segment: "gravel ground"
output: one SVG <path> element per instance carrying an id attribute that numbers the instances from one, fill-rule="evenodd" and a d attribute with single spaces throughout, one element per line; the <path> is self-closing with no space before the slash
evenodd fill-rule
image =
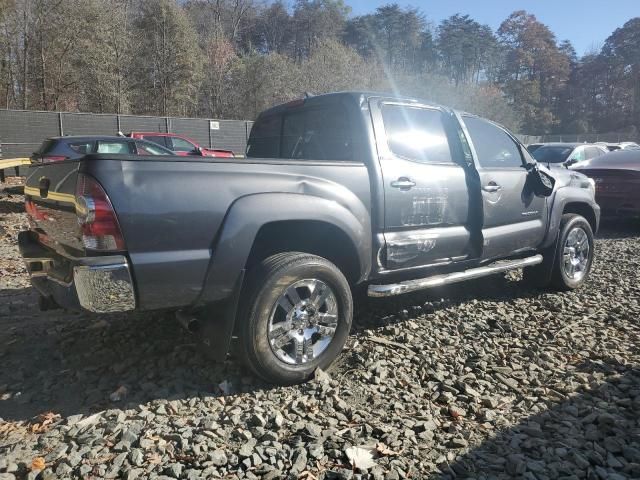
<path id="1" fill-rule="evenodd" d="M 16 235 L 25 221 L 18 188 L 0 192 L 0 480 L 19 478 L 247 478 L 350 478 L 359 479 L 440 478 L 611 479 L 640 478 L 640 352 L 638 346 L 640 225 L 606 226 L 598 236 L 595 270 L 587 286 L 575 293 L 555 294 L 526 289 L 516 273 L 393 301 L 362 301 L 347 351 L 334 367 L 303 386 L 274 388 L 259 381 L 232 359 L 222 364 L 209 363 L 175 321 L 163 315 L 95 316 L 57 311 L 40 313 L 16 248 Z"/>

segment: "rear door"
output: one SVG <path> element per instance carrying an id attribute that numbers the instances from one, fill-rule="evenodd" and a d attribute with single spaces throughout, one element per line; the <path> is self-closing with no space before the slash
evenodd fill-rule
<path id="1" fill-rule="evenodd" d="M 470 259 L 473 255 L 469 225 L 469 197 L 465 170 L 460 161 L 459 149 L 453 143 L 458 141 L 449 113 L 435 106 L 371 99 L 370 104 L 384 186 L 384 235 L 386 247 L 385 269 L 390 270 L 443 264 Z"/>
<path id="2" fill-rule="evenodd" d="M 463 115 L 462 119 L 466 128 L 466 133 L 471 141 L 481 182 L 483 210 L 483 258 L 488 259 L 505 256 L 539 246 L 544 236 L 547 216 L 546 199 L 535 195 L 527 179 L 528 175 L 520 146 L 508 132 L 492 122 L 473 116 Z"/>

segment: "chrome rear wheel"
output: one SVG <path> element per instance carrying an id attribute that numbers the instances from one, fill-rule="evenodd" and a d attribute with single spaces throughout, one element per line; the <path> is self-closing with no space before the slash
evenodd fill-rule
<path id="1" fill-rule="evenodd" d="M 303 279 L 288 286 L 280 296 L 272 309 L 268 325 L 268 331 L 269 343 L 273 352 L 279 360 L 292 365 L 300 365 L 311 361 L 325 351 L 331 342 L 336 332 L 338 319 L 338 305 L 335 294 L 325 282 L 317 279 Z"/>

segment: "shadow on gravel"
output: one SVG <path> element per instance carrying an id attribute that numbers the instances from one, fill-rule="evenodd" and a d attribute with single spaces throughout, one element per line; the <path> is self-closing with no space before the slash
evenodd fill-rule
<path id="1" fill-rule="evenodd" d="M 504 301 L 516 298 L 536 298 L 545 292 L 531 288 L 520 281 L 510 280 L 502 274 L 497 274 L 486 278 L 469 281 L 437 289 L 384 299 L 367 298 L 364 292 L 360 292 L 356 305 L 353 332 L 357 334 L 366 329 L 385 326 L 391 324 L 400 322 L 426 314 L 433 313 L 441 309 L 459 305 L 472 300 Z"/>
<path id="2" fill-rule="evenodd" d="M 197 349 L 194 338 L 187 334 L 173 317 L 157 314 L 143 314 L 98 316 L 59 310 L 40 312 L 36 308 L 37 294 L 31 288 L 22 290 L 0 290 L 0 418 L 6 420 L 28 420 L 41 413 L 51 411 L 65 416 L 111 408 L 126 408 L 154 400 L 168 400 L 221 395 L 259 389 L 266 386 L 248 374 L 233 359 L 223 363 L 212 363 Z"/>
<path id="3" fill-rule="evenodd" d="M 37 294 L 29 288 L 21 290 L 0 290 L 0 301 L 9 300 L 9 306 L 0 312 L 0 418 L 7 420 L 27 420 L 49 410 L 64 416 L 111 408 L 125 408 L 155 400 L 169 400 L 208 396 L 222 396 L 226 394 L 276 388 L 262 382 L 243 368 L 240 362 L 232 358 L 223 363 L 213 363 L 198 349 L 195 338 L 186 332 L 170 314 L 138 314 L 101 316 L 57 310 L 45 312 L 37 311 Z M 493 300 L 536 295 L 540 292 L 525 290 L 521 284 L 497 276 L 493 282 L 473 282 L 425 295 L 412 295 L 400 300 L 365 300 L 360 303 L 353 331 L 356 335 L 365 328 L 392 324 L 414 316 L 458 304 L 472 298 Z"/>
<path id="4" fill-rule="evenodd" d="M 25 212 L 23 202 L 14 202 L 10 201 L 5 198 L 0 197 L 0 214 L 21 213 Z"/>
<path id="5" fill-rule="evenodd" d="M 632 219 L 620 219 L 618 220 L 602 220 L 598 234 L 596 236 L 597 239 L 620 239 L 640 237 L 640 220 Z"/>
<path id="6" fill-rule="evenodd" d="M 618 480 L 629 478 L 640 478 L 640 431 L 638 427 L 638 417 L 640 413 L 640 368 L 612 363 L 592 361 L 577 368 L 586 377 L 599 379 L 567 393 L 565 398 L 538 415 L 528 417 L 519 424 L 486 441 L 450 465 L 442 465 L 441 479 L 466 478 L 529 478 L 533 479 L 578 478 L 594 478 Z"/>

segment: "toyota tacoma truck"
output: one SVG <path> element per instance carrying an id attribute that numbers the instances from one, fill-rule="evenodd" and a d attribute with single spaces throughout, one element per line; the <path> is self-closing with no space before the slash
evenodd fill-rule
<path id="1" fill-rule="evenodd" d="M 587 280 L 594 257 L 594 232 L 598 229 L 600 210 L 594 199 L 594 183 L 582 174 L 565 169 L 549 170 L 536 164 L 523 145 L 508 130 L 488 120 L 415 99 L 358 92 L 314 96 L 280 105 L 261 113 L 253 126 L 244 159 L 98 154 L 32 165 L 25 185 L 26 207 L 32 227 L 19 235 L 19 246 L 44 307 L 80 308 L 98 313 L 143 310 L 170 310 L 201 339 L 206 350 L 219 360 L 227 355 L 231 342 L 255 374 L 280 385 L 305 381 L 318 368 L 325 368 L 341 353 L 352 325 L 353 292 L 366 291 L 370 297 L 394 296 L 524 267 L 524 279 L 538 286 L 566 290 L 578 288 Z"/>

